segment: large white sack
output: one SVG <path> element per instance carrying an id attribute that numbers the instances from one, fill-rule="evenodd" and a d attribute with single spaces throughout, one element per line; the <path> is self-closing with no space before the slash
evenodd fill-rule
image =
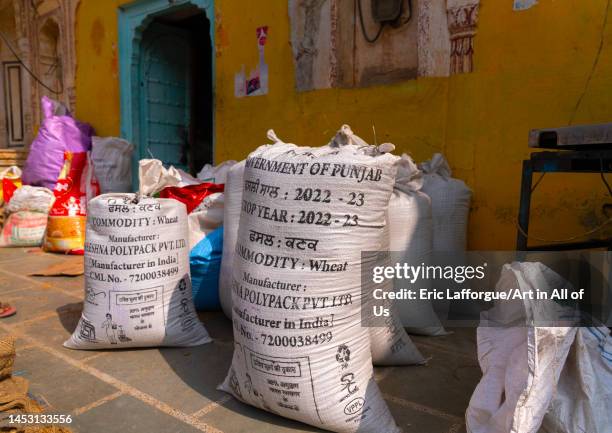
<path id="1" fill-rule="evenodd" d="M 368 325 L 372 361 L 375 366 L 414 365 L 425 364 L 425 359 L 408 336 L 403 326 L 396 304 L 387 299 L 377 301 L 373 297 L 373 292 L 376 287 L 390 293 L 393 289 L 393 281 L 387 280 L 381 284 L 374 286 L 370 279 L 366 279 L 372 285 L 366 288 L 362 288 L 362 292 L 366 293 L 368 298 L 364 300 L 366 305 L 362 310 L 365 314 L 362 322 Z M 384 143 L 379 146 L 368 145 L 365 141 L 354 133 L 348 125 L 342 125 L 327 146 L 333 148 L 340 148 L 344 146 L 351 146 L 366 155 L 375 156 L 393 151 L 396 147 L 390 143 Z M 403 185 L 409 182 L 410 170 L 414 167 L 408 167 L 406 159 L 397 159 L 396 184 L 399 177 Z M 379 248 L 380 251 L 390 251 L 390 227 L 387 214 L 387 223 L 383 229 L 382 242 Z M 373 310 L 373 305 L 386 308 L 389 312 L 382 322 L 379 318 L 374 317 Z M 356 206 L 365 206 L 365 200 L 361 204 L 362 192 L 356 192 L 349 196 Z M 385 265 L 391 265 L 390 261 Z"/>
<path id="2" fill-rule="evenodd" d="M 47 188 L 24 185 L 15 190 L 11 199 L 8 204 L 5 204 L 5 210 L 6 218 L 0 230 L 0 247 L 38 246 L 42 245 L 46 231 L 48 214 L 55 200 L 53 192 Z"/>
<path id="3" fill-rule="evenodd" d="M 225 194 L 223 220 L 223 246 L 221 267 L 219 279 L 219 293 L 221 306 L 226 317 L 232 319 L 232 307 L 231 290 L 232 274 L 241 208 L 243 184 L 243 177 L 245 165 L 244 159 L 231 167 L 228 172 L 226 177 L 224 193 Z"/>
<path id="4" fill-rule="evenodd" d="M 231 292 L 232 272 L 238 232 L 244 177 L 245 161 L 241 161 L 230 168 L 225 186 L 224 231 L 222 261 L 219 282 L 219 293 L 221 306 L 226 316 L 232 319 L 232 296 Z M 373 363 L 378 366 L 423 364 L 425 360 L 404 330 L 394 306 L 386 301 L 385 306 L 394 312 L 386 320 L 386 326 L 369 327 Z M 358 147 L 372 151 L 373 146 L 369 146 L 361 139 L 353 133 L 345 124 L 332 141 L 331 147 L 343 146 L 347 144 L 354 144 Z M 383 249 L 388 251 L 388 231 L 385 231 Z M 272 136 L 271 139 L 278 140 L 277 136 Z M 334 140 L 342 140 L 337 145 Z M 376 304 L 381 305 L 380 300 Z"/>
<path id="5" fill-rule="evenodd" d="M 76 329 L 64 346 L 75 349 L 110 349 L 134 347 L 169 346 L 193 346 L 203 344 L 211 341 L 204 327 L 197 317 L 192 299 L 189 265 L 188 230 L 186 209 L 184 203 L 171 199 L 141 198 L 137 203 L 135 194 L 105 194 L 92 199 L 88 205 L 85 251 L 85 296 L 83 313 Z"/>
<path id="6" fill-rule="evenodd" d="M 5 212 L 9 214 L 24 211 L 36 212 L 48 214 L 55 200 L 55 196 L 49 188 L 24 185 L 14 191 L 13 195 L 5 208 Z"/>
<path id="7" fill-rule="evenodd" d="M 436 152 L 431 160 L 422 163 L 418 166 L 425 173 L 422 191 L 431 197 L 433 225 L 433 250 L 439 252 L 446 252 L 465 251 L 467 244 L 467 233 L 469 212 L 472 192 L 463 181 L 451 177 L 451 169 L 443 155 Z"/>
<path id="8" fill-rule="evenodd" d="M 396 157 L 390 155 L 366 156 L 354 146 L 310 148 L 298 147 L 291 144 L 279 143 L 258 148 L 246 161 L 242 207 L 234 267 L 232 296 L 235 349 L 231 368 L 221 388 L 247 404 L 335 432 L 388 433 L 399 432 L 373 378 L 368 330 L 361 326 L 361 251 L 381 249 L 387 204 L 394 184 Z M 348 205 L 351 192 L 363 192 L 368 206 L 359 207 Z"/>
<path id="9" fill-rule="evenodd" d="M 425 263 L 430 259 L 433 247 L 433 229 L 431 201 L 427 195 L 421 192 L 423 181 L 422 173 L 417 167 L 409 156 L 404 154 L 400 161 L 395 187 L 390 200 L 388 215 L 390 238 L 390 251 L 402 253 L 401 258 L 402 262 L 414 265 Z M 405 300 L 396 302 L 397 310 L 400 320 L 410 333 L 434 336 L 447 334 L 444 329 L 429 300 Z M 396 292 L 406 288 L 406 280 L 394 280 Z M 418 289 L 426 289 L 427 281 L 418 281 Z"/>
<path id="10" fill-rule="evenodd" d="M 182 178 L 179 170 L 172 166 L 166 169 L 161 161 L 156 159 L 141 159 L 139 162 L 139 194 L 142 196 L 151 196 L 157 193 L 166 187 L 175 186 L 181 186 Z"/>
<path id="11" fill-rule="evenodd" d="M 12 247 L 41 246 L 46 233 L 48 214 L 46 213 L 26 211 L 18 211 L 8 214 L 0 230 L 0 247 Z"/>
<path id="12" fill-rule="evenodd" d="M 553 301 L 516 300 L 512 301 L 501 301 L 490 311 L 484 313 L 477 334 L 479 362 L 484 375 L 472 395 L 466 414 L 467 433 L 537 433 L 549 406 L 555 395 L 562 370 L 578 328 L 570 326 L 544 327 L 538 326 L 509 326 L 517 320 L 532 319 L 539 321 L 546 321 L 555 315 L 558 307 Z M 504 266 L 495 290 L 506 292 L 517 289 L 523 292 L 539 290 L 549 292 L 553 289 L 567 287 L 568 282 L 553 271 L 540 263 L 514 263 Z"/>
<path id="13" fill-rule="evenodd" d="M 144 196 L 152 196 L 167 187 L 183 187 L 191 185 L 196 185 L 202 182 L 184 171 L 173 166 L 166 168 L 160 160 L 154 159 L 141 159 L 139 162 L 139 193 Z"/>
<path id="14" fill-rule="evenodd" d="M 226 182 L 227 176 L 230 170 L 237 162 L 233 160 L 228 160 L 216 166 L 209 164 L 205 164 L 197 175 L 198 179 L 203 182 L 207 182 L 219 184 L 225 184 Z"/>
<path id="15" fill-rule="evenodd" d="M 104 137 L 92 136 L 92 143 L 91 158 L 93 162 L 94 171 L 100 186 L 101 193 L 118 192 L 130 192 L 132 189 L 132 154 L 134 150 L 134 145 L 126 140 L 118 137 Z"/>
<path id="16" fill-rule="evenodd" d="M 207 235 L 219 227 L 223 224 L 225 193 L 214 193 L 205 197 L 199 205 L 188 215 L 189 235 L 189 247 L 190 251 L 196 245 Z"/>
<path id="17" fill-rule="evenodd" d="M 560 377 L 556 392 L 545 417 L 542 426 L 541 433 L 573 433 L 577 432 L 600 433 L 609 433 L 612 428 L 612 340 L 609 329 L 604 326 L 579 328 Z"/>
<path id="18" fill-rule="evenodd" d="M 386 278 L 381 284 L 374 284 L 371 279 L 366 279 L 366 288 L 362 287 L 362 293 L 366 293 L 366 307 L 362 311 L 362 324 L 368 324 L 368 329 L 370 341 L 370 347 L 373 365 L 382 366 L 420 365 L 426 363 L 425 359 L 409 337 L 401 322 L 397 304 L 388 299 L 374 299 L 373 295 L 374 289 L 381 289 L 385 294 L 394 291 L 394 281 Z M 382 238 L 383 242 L 380 248 L 381 251 L 390 251 L 389 233 L 389 224 L 387 223 L 384 228 Z M 382 320 L 374 315 L 374 305 L 387 309 L 388 315 Z M 392 266 L 391 258 L 388 254 L 386 259 L 381 259 L 377 266 Z"/>
<path id="19" fill-rule="evenodd" d="M 228 161 L 229 167 L 226 172 L 224 191 L 225 195 L 222 261 L 219 282 L 220 302 L 224 313 L 230 320 L 232 316 L 232 304 L 231 287 L 233 263 L 238 234 L 244 179 L 245 159 L 235 164 L 230 164 L 234 161 Z M 328 146 L 333 147 L 338 147 L 350 144 L 358 146 L 367 147 L 367 143 L 354 134 L 348 125 L 343 125 L 338 133 L 333 137 Z M 206 176 L 210 175 L 213 167 L 208 164 L 203 167 L 199 175 Z M 278 143 L 278 138 L 274 135 L 270 139 Z"/>

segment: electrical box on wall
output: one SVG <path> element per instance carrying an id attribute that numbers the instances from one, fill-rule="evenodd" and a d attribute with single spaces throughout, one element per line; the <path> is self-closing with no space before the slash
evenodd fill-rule
<path id="1" fill-rule="evenodd" d="M 375 21 L 380 23 L 393 21 L 397 20 L 400 16 L 402 11 L 402 0 L 372 0 L 371 3 L 372 16 Z"/>

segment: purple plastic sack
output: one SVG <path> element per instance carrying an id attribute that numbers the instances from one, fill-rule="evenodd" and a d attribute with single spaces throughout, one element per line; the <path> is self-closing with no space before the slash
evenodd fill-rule
<path id="1" fill-rule="evenodd" d="M 64 105 L 43 95 L 41 102 L 44 118 L 37 134 L 31 145 L 22 175 L 23 183 L 28 185 L 43 186 L 53 190 L 64 162 L 64 151 L 79 152 L 85 152 L 91 150 L 91 138 L 94 133 L 93 128 L 88 124 L 80 122 L 73 118 L 71 114 Z"/>

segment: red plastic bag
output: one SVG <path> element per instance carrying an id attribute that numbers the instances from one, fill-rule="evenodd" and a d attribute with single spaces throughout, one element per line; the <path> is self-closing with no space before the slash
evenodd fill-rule
<path id="1" fill-rule="evenodd" d="M 187 209 L 188 214 L 198 207 L 203 200 L 208 196 L 215 193 L 220 193 L 224 192 L 224 184 L 204 183 L 194 185 L 190 185 L 182 187 L 167 187 L 160 191 L 160 198 L 171 198 L 179 201 L 185 204 Z"/>
<path id="2" fill-rule="evenodd" d="M 90 162 L 88 152 L 64 152 L 64 165 L 54 189 L 55 201 L 50 211 L 45 239 L 43 246 L 46 251 L 59 252 L 70 254 L 84 254 L 86 212 L 87 201 L 99 194 L 99 185 L 93 173 L 93 167 Z"/>
<path id="3" fill-rule="evenodd" d="M 2 187 L 0 192 L 2 192 L 2 198 L 7 204 L 12 197 L 14 193 L 21 185 L 21 179 L 12 179 L 6 177 L 2 179 Z"/>
<path id="4" fill-rule="evenodd" d="M 15 166 L 11 166 L 0 170 L 0 204 L 9 202 L 15 190 L 22 186 L 22 181 L 21 179 L 22 171 L 19 167 Z"/>

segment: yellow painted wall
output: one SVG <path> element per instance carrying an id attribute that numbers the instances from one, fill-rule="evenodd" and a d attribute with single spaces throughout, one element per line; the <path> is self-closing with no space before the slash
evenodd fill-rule
<path id="1" fill-rule="evenodd" d="M 92 124 L 98 135 L 119 136 L 120 129 L 119 79 L 117 7 L 126 1 L 114 0 L 82 0 L 79 4 L 77 12 L 76 29 L 76 54 L 77 58 L 76 75 L 76 113 L 77 117 Z"/>
<path id="2" fill-rule="evenodd" d="M 216 0 L 216 162 L 228 159 L 241 159 L 257 146 L 266 142 L 265 131 L 272 127 L 284 140 L 310 146 L 323 145 L 341 124 L 348 122 L 358 134 L 371 141 L 371 126 L 375 125 L 379 142 L 390 141 L 420 161 L 437 151 L 446 153 L 456 176 L 463 179 L 475 190 L 469 237 L 470 249 L 512 249 L 515 241 L 521 161 L 528 156 L 527 137 L 530 128 L 612 121 L 612 10 L 606 10 L 607 0 L 542 0 L 529 10 L 514 13 L 511 0 L 481 0 L 479 28 L 475 41 L 475 71 L 470 74 L 441 78 L 422 78 L 389 86 L 358 89 L 331 89 L 299 93 L 294 90 L 295 85 L 286 0 L 269 0 L 254 2 Z M 99 134 L 110 135 L 119 133 L 119 102 L 117 58 L 117 0 L 81 0 L 77 23 L 77 115 L 95 126 Z M 598 175 L 551 175 L 542 181 L 534 197 L 532 234 L 546 238 L 563 238 L 587 231 L 603 221 L 601 206 L 606 200 L 606 193 Z M 270 74 L 268 95 L 238 99 L 234 97 L 234 74 L 244 63 L 247 71 L 258 63 L 255 27 L 269 25 L 269 36 L 265 52 Z M 610 24 L 602 31 L 606 11 Z"/>

